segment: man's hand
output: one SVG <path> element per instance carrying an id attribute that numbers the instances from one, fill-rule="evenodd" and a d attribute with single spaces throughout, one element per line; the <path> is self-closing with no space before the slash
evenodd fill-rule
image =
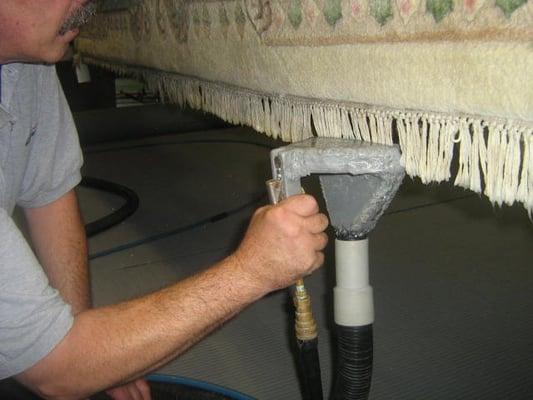
<path id="1" fill-rule="evenodd" d="M 143 379 L 139 379 L 125 384 L 108 390 L 106 391 L 107 395 L 116 400 L 151 400 L 150 388 L 147 382 Z"/>
<path id="2" fill-rule="evenodd" d="M 255 285 L 263 286 L 266 291 L 270 291 L 282 288 L 294 283 L 298 279 L 308 275 L 323 264 L 324 258 L 322 251 L 327 244 L 327 236 L 324 232 L 328 225 L 328 218 L 323 214 L 319 213 L 317 202 L 311 195 L 297 195 L 289 198 L 273 206 L 260 207 L 254 214 L 245 237 L 234 255 L 238 260 L 243 272 Z"/>

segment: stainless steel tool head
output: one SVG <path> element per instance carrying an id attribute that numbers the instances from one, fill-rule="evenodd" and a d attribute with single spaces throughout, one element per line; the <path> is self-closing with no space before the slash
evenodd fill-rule
<path id="1" fill-rule="evenodd" d="M 282 198 L 301 193 L 301 178 L 313 174 L 318 174 L 332 225 L 338 239 L 349 240 L 365 237 L 374 227 L 378 220 L 390 203 L 400 185 L 405 173 L 401 160 L 399 148 L 395 146 L 382 145 L 353 140 L 330 138 L 313 138 L 276 149 L 271 151 L 271 160 L 273 177 L 282 180 Z"/>

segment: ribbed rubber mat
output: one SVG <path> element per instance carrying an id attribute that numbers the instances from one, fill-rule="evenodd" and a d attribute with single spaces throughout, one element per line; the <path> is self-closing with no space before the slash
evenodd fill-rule
<path id="1" fill-rule="evenodd" d="M 384 216 L 370 238 L 371 280 L 375 295 L 376 321 L 374 325 L 374 371 L 370 400 L 524 400 L 533 398 L 533 230 L 523 210 L 507 208 L 501 211 L 476 196 L 464 199 L 466 192 L 441 186 L 422 186 L 407 180 L 389 209 L 397 213 Z M 229 154 L 215 145 L 205 154 L 206 145 L 179 150 L 177 146 L 132 153 L 118 152 L 105 158 L 88 155 L 86 163 L 87 172 L 98 177 L 113 170 L 113 179 L 136 188 L 144 206 L 132 220 L 92 242 L 93 251 L 113 240 L 118 243 L 137 235 L 153 233 L 167 224 L 182 224 L 181 218 L 195 218 L 239 204 L 265 185 L 256 165 L 269 165 L 267 152 L 247 147 Z M 285 292 L 278 292 L 259 301 L 183 355 L 162 369 L 163 373 L 182 375 L 232 388 L 261 400 L 299 400 L 300 394 L 291 349 L 292 345 L 290 303 Z M 208 227 L 97 260 L 92 265 L 96 301 L 101 305 L 157 289 L 218 260 L 233 249 L 247 217 L 243 214 Z M 331 359 L 332 291 L 334 276 L 332 255 L 328 254 L 326 267 L 305 281 L 312 297 L 320 331 L 319 347 L 325 389 L 329 390 L 333 368 Z M 177 183 L 176 171 L 185 169 L 192 171 Z M 156 171 L 155 178 L 136 180 L 147 171 Z M 231 160 L 223 168 L 220 158 Z M 113 168 L 109 168 L 105 160 L 112 160 Z"/>
<path id="2" fill-rule="evenodd" d="M 479 199 L 462 200 L 461 208 L 443 205 L 414 213 L 393 215 L 385 217 L 371 239 L 371 272 L 376 304 L 376 322 L 374 326 L 375 359 L 371 400 L 449 400 L 453 399 L 522 400 L 533 398 L 533 295 L 532 234 L 521 228 L 506 227 L 503 239 L 499 224 L 488 217 L 477 219 L 465 217 L 464 208 L 476 214 Z M 290 320 L 287 311 L 290 306 L 285 293 L 277 293 L 255 305 L 172 364 L 164 368 L 165 372 L 194 377 L 232 387 L 262 400 L 301 399 L 291 352 Z M 331 260 L 322 271 L 306 281 L 319 319 L 321 361 L 325 388 L 329 391 L 333 367 L 331 361 L 331 295 L 332 265 Z"/>

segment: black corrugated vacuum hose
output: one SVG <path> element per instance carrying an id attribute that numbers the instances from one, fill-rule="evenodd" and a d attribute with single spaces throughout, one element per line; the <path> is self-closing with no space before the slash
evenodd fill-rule
<path id="1" fill-rule="evenodd" d="M 123 198 L 125 202 L 119 209 L 108 215 L 93 222 L 86 224 L 85 226 L 87 237 L 93 236 L 121 222 L 131 215 L 137 210 L 139 203 L 139 199 L 136 193 L 132 190 L 124 186 L 98 178 L 84 176 L 79 184 L 82 186 L 114 194 Z"/>
<path id="2" fill-rule="evenodd" d="M 373 355 L 373 336 L 372 325 L 356 327 L 352 327 L 336 325 L 337 337 L 337 361 L 336 376 L 332 391 L 331 400 L 364 400 L 368 399 L 371 383 Z"/>

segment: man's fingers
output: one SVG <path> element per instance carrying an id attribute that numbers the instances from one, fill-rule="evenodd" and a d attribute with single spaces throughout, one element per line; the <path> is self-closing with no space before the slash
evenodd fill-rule
<path id="1" fill-rule="evenodd" d="M 325 258 L 324 254 L 321 252 L 317 252 L 315 261 L 312 267 L 312 269 L 313 271 L 317 269 L 323 265 Z"/>
<path id="2" fill-rule="evenodd" d="M 329 221 L 326 215 L 319 213 L 306 218 L 305 223 L 306 228 L 312 233 L 315 234 L 323 232 L 329 226 Z"/>
<path id="3" fill-rule="evenodd" d="M 107 389 L 106 394 L 114 400 L 130 400 L 131 396 L 127 387 L 125 386 L 119 386 L 121 387 L 116 387 L 108 390 Z"/>
<path id="4" fill-rule="evenodd" d="M 312 215 L 317 213 L 319 209 L 315 198 L 309 195 L 304 194 L 298 195 L 291 196 L 278 204 L 285 206 L 287 210 L 293 212 L 298 215 L 305 217 Z"/>
<path id="5" fill-rule="evenodd" d="M 322 251 L 327 245 L 328 241 L 328 237 L 326 233 L 322 232 L 314 235 L 314 245 L 315 243 L 314 249 L 317 251 Z"/>
<path id="6" fill-rule="evenodd" d="M 142 396 L 142 400 L 151 400 L 151 393 L 149 385 L 145 379 L 136 379 L 135 384 L 139 390 Z"/>
<path id="7" fill-rule="evenodd" d="M 117 387 L 107 390 L 106 393 L 114 400 L 151 400 L 150 389 L 148 383 L 143 379 L 137 379 L 136 381 L 127 383 Z"/>
<path id="8" fill-rule="evenodd" d="M 127 387 L 130 395 L 130 399 L 133 400 L 143 400 L 142 395 L 140 391 L 134 383 L 130 383 Z"/>

